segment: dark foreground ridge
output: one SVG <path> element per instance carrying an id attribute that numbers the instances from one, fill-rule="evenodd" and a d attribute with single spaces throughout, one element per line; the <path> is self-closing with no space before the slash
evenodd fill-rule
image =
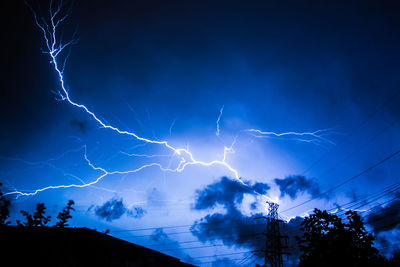
<path id="1" fill-rule="evenodd" d="M 193 266 L 182 262 L 178 259 L 150 249 L 86 228 L 66 228 L 42 227 L 0 226 L 0 233 L 2 244 L 0 266 L 10 261 L 13 266 L 110 266 L 114 267 L 142 266 Z"/>

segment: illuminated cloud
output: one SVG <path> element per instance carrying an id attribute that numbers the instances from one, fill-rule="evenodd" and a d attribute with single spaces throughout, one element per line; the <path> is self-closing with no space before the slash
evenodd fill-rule
<path id="1" fill-rule="evenodd" d="M 127 208 L 123 202 L 122 198 L 120 199 L 116 199 L 114 198 L 95 208 L 95 214 L 99 217 L 106 220 L 107 221 L 111 222 L 111 221 L 119 219 L 125 214 L 130 217 L 137 218 L 137 219 L 143 217 L 146 213 L 146 212 L 143 208 L 139 207 L 134 207 L 130 209 Z"/>
<path id="2" fill-rule="evenodd" d="M 218 181 L 209 185 L 205 188 L 201 190 L 196 190 L 196 202 L 194 208 L 199 210 L 204 209 L 214 208 L 218 204 L 222 205 L 230 209 L 234 208 L 235 203 L 241 203 L 243 199 L 244 194 L 256 195 L 256 193 L 263 195 L 265 195 L 270 188 L 269 184 L 261 183 L 257 183 L 251 184 L 245 181 L 246 186 L 236 180 L 229 179 L 228 177 L 223 177 Z"/>
<path id="3" fill-rule="evenodd" d="M 311 179 L 305 178 L 307 177 L 296 175 L 298 176 L 289 176 L 285 178 L 281 179 L 277 178 L 273 180 L 279 187 L 281 193 L 281 197 L 283 197 L 287 195 L 292 199 L 298 198 L 297 197 L 299 193 L 301 193 L 305 192 L 309 193 L 313 197 L 319 195 L 320 191 L 318 183 Z"/>
<path id="4" fill-rule="evenodd" d="M 126 211 L 126 209 L 123 203 L 122 199 L 118 200 L 117 199 L 113 199 L 106 202 L 101 206 L 96 207 L 95 210 L 95 214 L 100 217 L 106 220 L 107 221 L 112 221 L 121 218 L 122 216 Z"/>
<path id="5" fill-rule="evenodd" d="M 240 248 L 259 249 L 265 246 L 265 236 L 261 234 L 265 231 L 266 221 L 262 219 L 255 219 L 267 215 L 261 212 L 249 215 L 243 214 L 239 207 L 242 203 L 245 194 L 252 194 L 256 196 L 254 192 L 248 189 L 237 182 L 224 177 L 219 180 L 196 192 L 196 197 L 194 207 L 197 210 L 211 209 L 219 205 L 224 206 L 225 212 L 213 212 L 198 220 L 191 226 L 191 233 L 203 242 L 208 242 L 221 241 L 225 246 Z M 285 229 L 286 232 L 295 232 L 299 229 L 302 218 L 298 217 L 291 220 Z M 267 184 L 261 183 L 256 183 L 252 185 L 248 184 L 253 190 L 262 193 L 266 193 L 270 188 Z M 294 247 L 296 242 L 293 236 L 289 241 Z M 253 201 L 249 208 L 253 210 L 255 205 Z"/>

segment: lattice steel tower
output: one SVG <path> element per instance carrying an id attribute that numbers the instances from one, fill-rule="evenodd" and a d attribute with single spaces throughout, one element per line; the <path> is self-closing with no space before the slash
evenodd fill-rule
<path id="1" fill-rule="evenodd" d="M 270 202 L 266 202 L 269 206 L 268 210 L 267 223 L 266 241 L 265 260 L 265 266 L 278 267 L 283 267 L 282 248 L 280 233 L 280 221 L 278 217 L 278 204 Z"/>

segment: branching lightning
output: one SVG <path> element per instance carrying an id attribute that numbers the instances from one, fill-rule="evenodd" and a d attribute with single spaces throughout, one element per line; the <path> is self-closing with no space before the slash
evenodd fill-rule
<path id="1" fill-rule="evenodd" d="M 58 76 L 59 84 L 59 88 L 56 92 L 58 99 L 66 102 L 74 107 L 83 111 L 103 128 L 110 130 L 118 134 L 130 136 L 144 144 L 153 144 L 163 146 L 172 152 L 166 155 L 129 154 L 125 152 L 121 152 L 128 156 L 137 157 L 156 158 L 162 156 L 166 156 L 178 159 L 175 168 L 165 167 L 160 163 L 154 162 L 143 165 L 137 168 L 125 171 L 114 170 L 112 171 L 95 165 L 88 159 L 86 145 L 84 148 L 84 158 L 89 166 L 100 175 L 92 181 L 87 183 L 75 184 L 49 186 L 34 190 L 31 192 L 25 192 L 17 190 L 7 193 L 4 195 L 32 196 L 44 191 L 52 189 L 71 188 L 82 188 L 92 186 L 96 184 L 104 178 L 111 175 L 136 173 L 147 168 L 155 167 L 165 172 L 180 172 L 184 171 L 186 167 L 193 165 L 207 166 L 219 165 L 225 167 L 233 176 L 238 181 L 248 188 L 248 185 L 242 181 L 237 170 L 227 162 L 227 155 L 235 152 L 233 148 L 237 140 L 237 135 L 230 146 L 224 146 L 223 156 L 222 159 L 216 159 L 208 162 L 197 160 L 188 148 L 181 148 L 175 147 L 165 140 L 156 140 L 143 137 L 136 134 L 136 133 L 121 129 L 105 122 L 100 116 L 96 114 L 86 106 L 72 99 L 67 88 L 64 76 L 64 71 L 71 47 L 77 41 L 74 37 L 70 41 L 63 43 L 60 39 L 60 35 L 59 30 L 60 26 L 67 18 L 71 8 L 66 8 L 62 0 L 55 8 L 51 0 L 48 18 L 39 17 L 35 10 L 27 3 L 33 14 L 35 23 L 42 33 L 45 45 L 45 49 L 44 53 L 48 54 L 51 60 L 50 62 Z M 243 130 L 257 137 L 264 137 L 269 136 L 280 137 L 285 136 L 296 137 L 296 140 L 308 142 L 322 142 L 333 143 L 323 136 L 329 135 L 329 129 L 303 133 L 291 132 L 284 133 L 264 132 L 260 130 L 253 129 Z M 224 107 L 221 107 L 216 124 L 216 136 L 220 136 L 220 122 L 223 112 Z M 302 138 L 303 137 L 311 137 L 310 139 Z M 271 201 L 267 196 L 262 196 Z"/>
<path id="2" fill-rule="evenodd" d="M 279 137 L 287 137 L 297 141 L 313 143 L 317 144 L 328 143 L 332 145 L 336 144 L 324 136 L 332 135 L 332 129 L 324 129 L 311 132 L 292 132 L 294 131 L 278 133 L 274 132 L 267 132 L 256 129 L 248 129 L 243 132 L 247 132 L 258 138 Z"/>

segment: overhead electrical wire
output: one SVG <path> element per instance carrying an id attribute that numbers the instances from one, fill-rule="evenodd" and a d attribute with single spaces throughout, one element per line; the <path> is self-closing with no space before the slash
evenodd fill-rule
<path id="1" fill-rule="evenodd" d="M 293 206 L 282 211 L 283 212 L 285 212 L 294 209 L 310 202 L 325 195 L 334 191 L 340 187 L 357 178 L 372 170 L 400 154 L 400 148 L 383 159 L 375 163 L 369 167 L 354 175 L 346 179 L 345 180 L 324 192 L 317 195 L 307 200 Z"/>

